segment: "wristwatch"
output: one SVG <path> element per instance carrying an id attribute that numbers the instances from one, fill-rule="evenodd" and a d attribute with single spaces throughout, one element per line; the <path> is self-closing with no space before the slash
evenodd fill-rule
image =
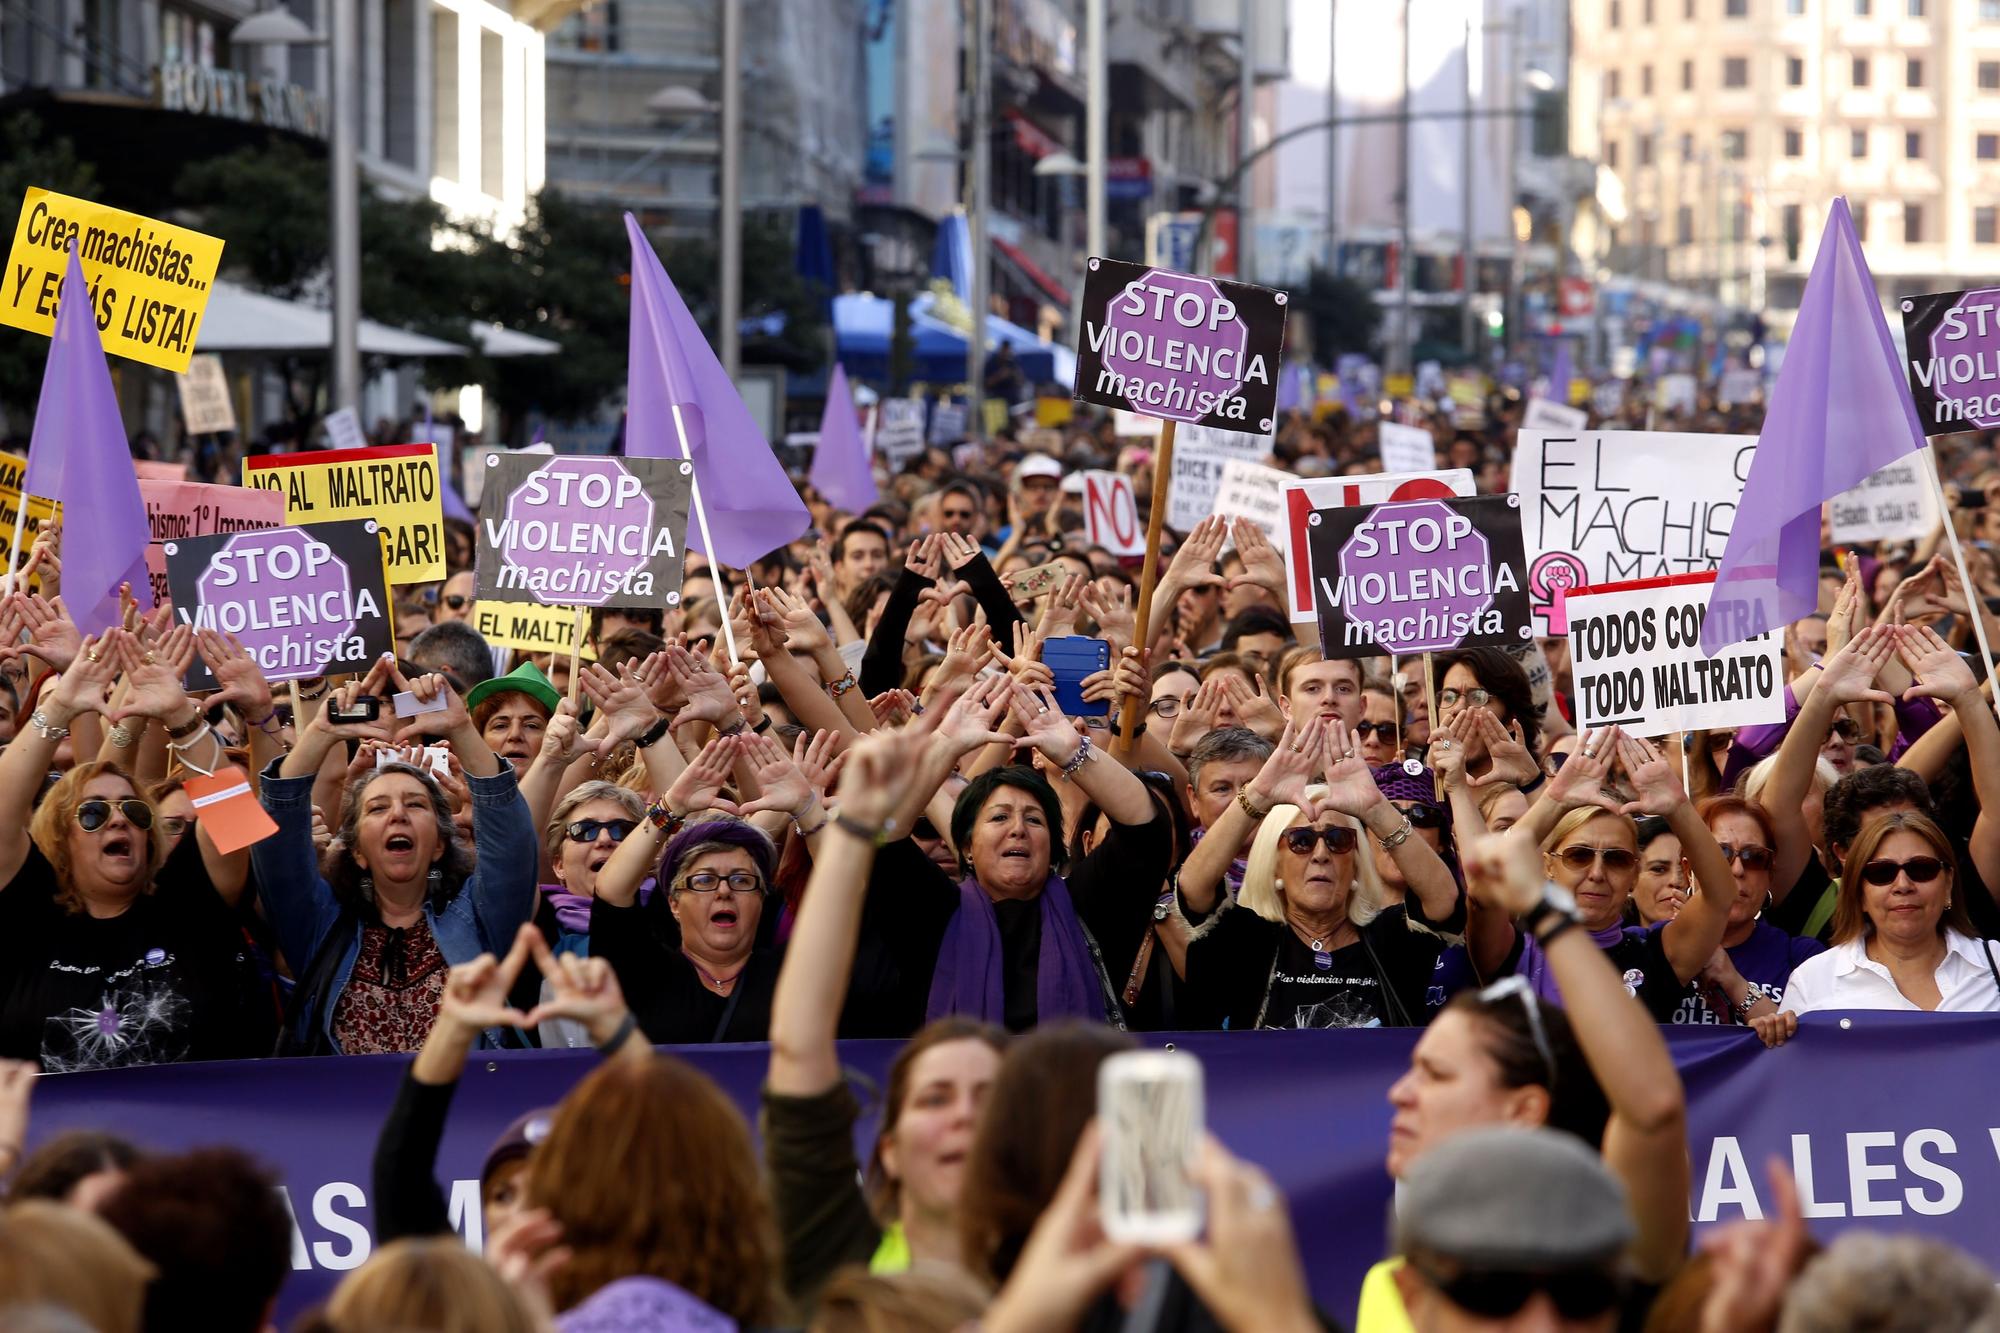
<path id="1" fill-rule="evenodd" d="M 1542 927 L 1554 918 L 1570 924 L 1576 924 L 1578 916 L 1577 904 L 1572 892 L 1551 881 L 1544 884 L 1541 900 L 1521 916 L 1521 927 L 1531 936 L 1540 940 L 1543 936 Z"/>

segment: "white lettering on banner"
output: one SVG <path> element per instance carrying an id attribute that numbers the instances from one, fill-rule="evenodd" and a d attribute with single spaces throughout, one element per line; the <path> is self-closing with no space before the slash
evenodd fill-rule
<path id="1" fill-rule="evenodd" d="M 1831 539 L 1837 545 L 1883 541 L 1917 540 L 1928 535 L 1937 522 L 1935 498 L 1926 473 L 1926 465 L 1915 454 L 1883 467 L 1855 487 L 1835 497 L 1829 503 Z"/>
<path id="2" fill-rule="evenodd" d="M 1548 635 L 1564 633 L 1564 617 L 1556 597 L 1574 588 L 1714 570 L 1723 554 L 1756 446 L 1755 436 L 1603 431 L 1564 435 L 1521 430 L 1511 477 L 1520 499 L 1531 598 Z"/>
<path id="3" fill-rule="evenodd" d="M 1467 468 L 1435 471 L 1373 474 L 1308 480 L 1280 472 L 1284 523 L 1284 541 L 1273 538 L 1273 543 L 1287 557 L 1289 610 L 1292 623 L 1317 623 L 1318 615 L 1314 594 L 1314 578 L 1306 528 L 1313 510 L 1432 498 L 1468 497 L 1476 493 L 1473 475 Z"/>
<path id="4" fill-rule="evenodd" d="M 1087 540 L 1118 556 L 1144 555 L 1146 547 L 1146 527 L 1139 519 L 1131 479 L 1118 473 L 1102 471 L 1087 471 L 1082 474 L 1084 486 L 1084 512 Z"/>
<path id="5" fill-rule="evenodd" d="M 1782 645 L 1769 631 L 1734 645 L 1713 658 L 1701 655 L 1701 632 L 1714 582 L 1709 576 L 1648 586 L 1608 586 L 1571 592 L 1565 599 L 1574 691 L 1580 728 L 1620 725 L 1636 735 L 1656 736 L 1675 731 L 1730 728 L 1784 721 Z"/>
<path id="6" fill-rule="evenodd" d="M 1811 1133 L 1791 1133 L 1789 1166 L 1797 1185 L 1802 1215 L 1809 1219 L 1950 1215 L 1965 1203 L 1965 1179 L 1942 1159 L 1957 1157 L 1957 1142 L 1943 1129 L 1926 1127 L 1900 1134 L 1891 1130 L 1855 1130 L 1832 1136 L 1821 1134 L 1818 1153 Z M 1693 1211 L 1696 1223 L 1711 1223 L 1733 1219 L 1762 1220 L 1766 1211 L 1738 1138 L 1724 1135 L 1713 1138 Z M 1816 1173 L 1816 1161 L 1845 1171 L 1845 1183 Z M 2000 1145 L 2000 1130 L 1992 1130 L 1996 1143 Z"/>

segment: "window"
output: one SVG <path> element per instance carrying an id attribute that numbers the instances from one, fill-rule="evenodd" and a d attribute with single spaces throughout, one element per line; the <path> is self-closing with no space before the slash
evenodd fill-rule
<path id="1" fill-rule="evenodd" d="M 1872 15 L 1872 0 L 1854 0 L 1854 16 L 1864 18 Z"/>
<path id="2" fill-rule="evenodd" d="M 2000 134 L 1992 133 L 1981 133 L 1976 136 L 1976 159 L 1986 161 L 2000 161 Z"/>
<path id="3" fill-rule="evenodd" d="M 1654 67 L 1649 64 L 1641 67 L 1640 76 L 1640 91 L 1642 96 L 1651 96 L 1654 92 Z"/>
<path id="4" fill-rule="evenodd" d="M 1804 61 L 1802 57 L 1790 54 L 1786 59 L 1786 86 L 1791 87 L 1802 87 L 1804 82 Z"/>
<path id="5" fill-rule="evenodd" d="M 1682 61 L 1680 86 L 1682 91 L 1693 91 L 1695 82 L 1695 67 L 1692 59 Z M 2000 0 L 1996 0 L 1999 4 Z"/>
<path id="6" fill-rule="evenodd" d="M 1655 20 L 1655 0 L 1644 0 L 1643 7 L 1643 24 L 1652 25 Z"/>
<path id="7" fill-rule="evenodd" d="M 1850 133 L 1850 157 L 1857 159 L 1867 158 L 1868 153 L 1868 137 L 1866 129 L 1852 129 Z"/>
<path id="8" fill-rule="evenodd" d="M 1920 244 L 1924 239 L 1923 228 L 1924 214 L 1921 204 L 1905 203 L 1903 210 L 1903 240 L 1905 244 Z"/>
<path id="9" fill-rule="evenodd" d="M 1648 167 L 1653 164 L 1654 156 L 1654 139 L 1652 134 L 1642 133 L 1635 138 L 1635 166 L 1640 167 Z"/>
<path id="10" fill-rule="evenodd" d="M 1924 64 L 1921 58 L 1911 57 L 1906 60 L 1906 87 L 1913 89 L 1921 89 L 1924 85 Z"/>
<path id="11" fill-rule="evenodd" d="M 1723 73 L 1722 80 L 1724 88 L 1744 88 L 1748 86 L 1748 61 L 1746 57 L 1725 57 L 1723 64 Z"/>
<path id="12" fill-rule="evenodd" d="M 1803 133 L 1798 127 L 1787 127 L 1784 131 L 1784 157 L 1792 159 L 1802 158 L 1803 154 Z"/>
<path id="13" fill-rule="evenodd" d="M 1852 58 L 1851 69 L 1851 82 L 1853 87 L 1858 89 L 1870 87 L 1870 64 L 1867 56 L 1856 56 Z"/>
<path id="14" fill-rule="evenodd" d="M 1988 22 L 2000 22 L 2000 0 L 1979 0 L 1978 16 L 1981 21 Z"/>
<path id="15" fill-rule="evenodd" d="M 1988 205 L 1975 207 L 1973 211 L 1974 243 L 1981 245 L 1993 245 L 2000 242 L 2000 209 Z"/>
<path id="16" fill-rule="evenodd" d="M 1619 144 L 1615 141 L 1609 141 L 1605 144 L 1606 166 L 1615 171 L 1619 166 Z"/>
<path id="17" fill-rule="evenodd" d="M 1675 235 L 1677 244 L 1685 245 L 1692 243 L 1694 236 L 1694 213 L 1691 205 L 1682 205 L 1677 208 L 1675 222 Z"/>
<path id="18" fill-rule="evenodd" d="M 1925 0 L 1907 0 L 1907 16 L 1916 19 L 1924 18 L 1926 9 Z"/>
<path id="19" fill-rule="evenodd" d="M 1729 18 L 1746 18 L 1748 14 L 1748 0 L 1725 0 L 1724 17 Z"/>
<path id="20" fill-rule="evenodd" d="M 1795 263 L 1798 258 L 1802 242 L 1803 226 L 1801 205 L 1794 203 L 1784 205 L 1782 212 L 1782 231 L 1787 260 Z"/>
<path id="21" fill-rule="evenodd" d="M 1722 156 L 1730 160 L 1743 160 L 1747 154 L 1747 132 L 1741 129 L 1730 129 L 1721 131 L 1720 140 Z"/>
<path id="22" fill-rule="evenodd" d="M 1920 131 L 1914 130 L 1908 130 L 1905 134 L 1905 157 L 1909 160 L 1921 160 L 1923 155 L 1922 148 L 1922 135 Z"/>
<path id="23" fill-rule="evenodd" d="M 1696 16 L 1696 0 L 1684 0 L 1683 6 L 1684 14 L 1684 19 L 1693 20 Z M 2000 3 L 2000 0 L 1996 0 L 1996 3 Z"/>
<path id="24" fill-rule="evenodd" d="M 1803 15 L 1806 11 L 1805 0 L 1786 0 L 1785 7 L 1786 14 L 1793 16 Z"/>
<path id="25" fill-rule="evenodd" d="M 1868 242 L 1868 232 L 1869 210 L 1866 202 L 1850 202 L 1850 210 L 1857 240 L 1864 244 Z"/>
<path id="26" fill-rule="evenodd" d="M 1621 92 L 1620 70 L 1607 70 L 1603 76 L 1603 93 L 1606 101 L 1615 101 L 1619 99 Z"/>
<path id="27" fill-rule="evenodd" d="M 1977 86 L 1982 91 L 2000 91 L 2000 61 L 1979 61 L 1977 67 Z"/>
<path id="28" fill-rule="evenodd" d="M 1683 133 L 1680 138 L 1680 160 L 1684 163 L 1692 163 L 1695 159 L 1694 136 L 1689 133 Z"/>
<path id="29" fill-rule="evenodd" d="M 1620 26 L 1621 13 L 1620 6 L 1620 0 L 1609 0 L 1608 9 L 1607 26 L 1613 30 Z"/>

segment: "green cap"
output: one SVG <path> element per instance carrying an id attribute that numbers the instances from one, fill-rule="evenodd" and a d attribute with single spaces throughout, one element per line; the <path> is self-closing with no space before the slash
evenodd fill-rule
<path id="1" fill-rule="evenodd" d="M 469 711 L 478 707 L 487 697 L 502 691 L 519 691 L 527 694 L 541 703 L 552 716 L 563 699 L 542 670 L 530 660 L 505 675 L 488 679 L 473 687 L 466 696 L 465 704 Z"/>

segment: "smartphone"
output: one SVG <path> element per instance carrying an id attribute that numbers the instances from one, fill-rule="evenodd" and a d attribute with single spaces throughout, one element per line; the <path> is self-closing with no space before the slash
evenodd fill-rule
<path id="1" fill-rule="evenodd" d="M 1101 1136 L 1099 1201 L 1102 1229 L 1114 1241 L 1155 1244 L 1192 1240 L 1200 1234 L 1204 1219 L 1204 1200 L 1192 1177 L 1204 1130 L 1204 1086 L 1201 1062 L 1183 1051 L 1122 1051 L 1107 1058 L 1099 1067 L 1097 1113 Z"/>
<path id="2" fill-rule="evenodd" d="M 438 743 L 417 748 L 414 756 L 401 749 L 385 749 L 377 751 L 376 762 L 377 769 L 392 763 L 409 763 L 426 770 L 441 779 L 450 775 L 449 745 L 444 743 Z"/>
<path id="3" fill-rule="evenodd" d="M 1109 700 L 1085 701 L 1082 696 L 1081 682 L 1089 676 L 1110 666 L 1110 645 L 1108 641 L 1084 636 L 1071 635 L 1048 638 L 1042 645 L 1042 662 L 1050 668 L 1055 680 L 1054 692 L 1058 707 L 1067 716 L 1102 716 L 1110 712 Z"/>
<path id="4" fill-rule="evenodd" d="M 346 723 L 365 723 L 377 721 L 380 715 L 381 702 L 378 697 L 364 694 L 356 697 L 349 708 L 343 709 L 330 701 L 327 707 L 327 717 L 329 722 L 337 724 Z"/>

